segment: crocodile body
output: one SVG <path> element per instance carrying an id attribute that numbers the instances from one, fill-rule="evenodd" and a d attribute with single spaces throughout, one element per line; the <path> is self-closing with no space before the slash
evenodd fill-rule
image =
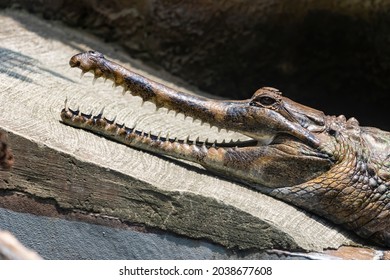
<path id="1" fill-rule="evenodd" d="M 141 76 L 107 59 L 101 53 L 90 51 L 73 56 L 70 61 L 71 67 L 79 67 L 83 73 L 92 72 L 96 79 L 100 77 L 112 80 L 116 86 L 122 86 L 124 90 L 147 101 L 153 102 L 157 108 L 164 107 L 217 127 L 241 133 L 247 136 L 252 140 L 236 142 L 209 143 L 191 139 L 177 139 L 166 135 L 154 135 L 135 128 L 128 127 L 98 115 L 87 114 L 65 107 L 61 113 L 62 120 L 65 124 L 88 130 L 133 147 L 198 163 L 215 173 L 244 183 L 262 192 L 314 213 L 355 232 L 360 236 L 382 246 L 390 247 L 390 133 L 376 128 L 361 127 L 355 118 L 347 119 L 343 116 L 327 116 L 322 112 L 297 103 L 285 97 L 276 89 L 267 87 L 259 89 L 250 99 L 238 101 L 230 100 L 215 100 L 179 92 Z"/>

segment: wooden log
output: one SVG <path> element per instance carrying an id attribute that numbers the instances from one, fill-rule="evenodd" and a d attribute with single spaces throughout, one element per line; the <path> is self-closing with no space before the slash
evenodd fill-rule
<path id="1" fill-rule="evenodd" d="M 138 62 L 131 59 L 113 46 L 108 45 L 91 36 L 60 25 L 45 22 L 28 14 L 12 11 L 2 11 L 0 15 L 1 60 L 0 71 L 0 127 L 7 132 L 15 159 L 14 168 L 9 172 L 0 171 L 0 207 L 7 197 L 15 197 L 13 208 L 18 209 L 18 197 L 28 198 L 37 202 L 54 204 L 61 214 L 78 212 L 169 231 L 191 238 L 202 238 L 232 248 L 259 250 L 273 248 L 292 250 L 320 251 L 326 248 L 336 248 L 342 245 L 356 244 L 349 234 L 318 218 L 296 208 L 246 187 L 210 174 L 198 165 L 162 157 L 130 148 L 84 131 L 61 124 L 59 114 L 67 97 L 70 108 L 80 106 L 84 111 L 91 110 L 96 112 L 105 106 L 105 114 L 130 125 L 135 123 L 149 132 L 170 131 L 171 135 L 184 137 L 189 134 L 204 137 L 221 137 L 216 132 L 188 120 L 168 114 L 163 110 L 155 111 L 154 105 L 146 104 L 141 108 L 141 99 L 122 94 L 99 80 L 92 86 L 92 76 L 79 80 L 79 71 L 69 69 L 68 60 L 74 53 L 90 49 L 95 49 L 142 74 L 176 88 L 183 83 L 165 73 L 152 71 Z M 34 207 L 24 207 L 23 211 L 34 212 Z M 154 77 L 151 73 L 157 74 L 159 78 Z M 234 133 L 233 138 L 241 136 Z"/>
<path id="2" fill-rule="evenodd" d="M 25 247 L 10 233 L 6 231 L 0 231 L 0 259 L 7 260 L 38 260 L 42 259 L 37 253 Z"/>

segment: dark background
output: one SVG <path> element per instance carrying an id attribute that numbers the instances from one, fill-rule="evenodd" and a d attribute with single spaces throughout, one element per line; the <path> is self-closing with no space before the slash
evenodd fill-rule
<path id="1" fill-rule="evenodd" d="M 287 1 L 277 0 L 173 1 L 154 0 L 112 1 L 82 0 L 42 0 L 38 1 L 16 0 L 0 0 L 0 8 L 22 9 L 39 15 L 48 20 L 57 20 L 76 28 L 83 29 L 123 48 L 132 56 L 158 69 L 162 68 L 207 92 L 234 99 L 249 98 L 261 86 L 275 86 L 291 99 L 333 115 L 343 114 L 349 117 L 356 117 L 362 125 L 374 126 L 390 131 L 388 112 L 390 83 L 390 1 L 305 0 Z"/>

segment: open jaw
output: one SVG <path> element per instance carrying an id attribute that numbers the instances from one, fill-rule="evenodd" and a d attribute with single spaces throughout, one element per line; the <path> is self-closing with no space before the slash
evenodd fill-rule
<path id="1" fill-rule="evenodd" d="M 219 113 L 225 114 L 212 103 L 214 101 L 201 97 L 194 96 L 184 93 L 175 91 L 162 85 L 149 80 L 141 76 L 131 72 L 112 62 L 107 60 L 98 52 L 91 52 L 75 55 L 70 61 L 71 67 L 78 67 L 82 70 L 81 77 L 87 72 L 94 73 L 94 81 L 99 78 L 112 80 L 115 87 L 120 86 L 123 88 L 123 94 L 129 92 L 134 96 L 138 96 L 142 98 L 142 103 L 148 101 L 154 103 L 157 109 L 164 107 L 169 111 L 174 110 L 176 114 L 181 113 L 186 117 L 191 117 L 195 120 L 200 120 L 201 124 L 208 124 L 217 127 L 219 132 L 224 128 L 227 130 L 234 131 L 231 126 L 227 127 L 222 125 L 222 121 L 214 121 L 214 116 Z M 73 110 L 67 106 L 67 101 L 65 101 L 65 106 L 61 113 L 61 118 L 64 123 L 72 126 L 82 128 L 110 138 L 117 141 L 125 143 L 134 138 L 143 138 L 144 143 L 146 139 L 153 142 L 165 142 L 181 144 L 193 145 L 199 148 L 237 148 L 255 146 L 259 145 L 259 141 L 248 137 L 244 140 L 235 140 L 229 139 L 217 142 L 217 140 L 211 142 L 207 139 L 203 141 L 198 137 L 179 139 L 173 135 L 169 135 L 169 132 L 161 132 L 158 134 L 154 134 L 141 128 L 129 127 L 115 119 L 110 120 L 103 116 L 103 110 L 98 114 L 94 115 L 85 113 L 78 110 Z M 202 108 L 202 104 L 210 103 L 208 107 Z M 86 58 L 84 54 L 89 55 L 86 63 Z M 91 58 L 98 58 L 92 61 Z"/>
<path id="2" fill-rule="evenodd" d="M 313 176 L 318 169 L 323 170 L 324 166 L 328 167 L 328 159 L 321 153 L 317 149 L 319 142 L 315 135 L 310 131 L 308 121 L 297 122 L 303 117 L 294 114 L 293 110 L 278 112 L 267 107 L 272 100 L 272 89 L 265 88 L 266 92 L 271 91 L 269 96 L 264 94 L 256 95 L 251 99 L 239 101 L 227 100 L 216 100 L 176 91 L 159 83 L 150 80 L 106 59 L 102 54 L 92 51 L 75 55 L 70 60 L 70 66 L 80 68 L 83 74 L 91 71 L 94 75 L 94 79 L 100 78 L 112 80 L 115 86 L 122 86 L 124 93 L 129 92 L 134 96 L 140 96 L 144 102 L 148 101 L 154 103 L 157 109 L 162 107 L 201 121 L 215 127 L 244 134 L 251 140 L 235 141 L 210 142 L 197 139 L 178 139 L 167 133 L 161 133 L 156 135 L 138 128 L 129 127 L 115 120 L 110 120 L 104 117 L 102 112 L 96 115 L 88 114 L 68 108 L 67 103 L 61 113 L 63 123 L 90 131 L 108 138 L 136 148 L 191 161 L 196 162 L 215 172 L 244 181 L 255 182 L 261 184 L 267 183 L 271 187 L 288 184 L 293 184 L 306 179 L 304 174 L 294 174 L 289 178 L 279 175 L 286 166 L 298 160 L 309 161 L 319 168 L 308 171 L 307 176 Z M 289 141 L 288 145 L 282 145 L 283 139 Z M 267 106 L 258 106 L 260 102 L 265 102 Z M 283 158 L 278 162 L 272 160 L 277 158 Z M 317 118 L 311 115 L 310 119 Z"/>

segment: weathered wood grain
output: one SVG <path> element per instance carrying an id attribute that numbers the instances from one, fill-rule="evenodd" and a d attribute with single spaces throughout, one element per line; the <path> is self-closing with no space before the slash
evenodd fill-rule
<path id="1" fill-rule="evenodd" d="M 151 71 L 114 48 L 83 33 L 44 21 L 23 13 L 7 11 L 0 14 L 0 127 L 9 133 L 9 139 L 15 158 L 14 169 L 10 172 L 0 171 L 0 197 L 15 193 L 55 204 L 58 209 L 66 211 L 81 211 L 114 218 L 131 223 L 137 223 L 174 232 L 193 238 L 205 238 L 230 248 L 256 249 L 279 248 L 292 250 L 301 249 L 316 251 L 353 243 L 346 233 L 333 228 L 330 224 L 286 204 L 243 186 L 212 175 L 198 166 L 145 153 L 105 139 L 87 132 L 69 127 L 60 123 L 59 113 L 67 97 L 71 107 L 79 106 L 85 111 L 91 110 L 97 112 L 104 106 L 107 117 L 115 117 L 130 125 L 134 123 L 148 131 L 169 131 L 172 136 L 185 137 L 189 134 L 212 138 L 221 137 L 207 128 L 167 113 L 162 109 L 155 113 L 154 105 L 146 103 L 142 108 L 140 99 L 120 94 L 120 90 L 113 90 L 110 85 L 98 80 L 95 85 L 91 86 L 92 76 L 80 80 L 78 71 L 69 69 L 68 60 L 74 54 L 84 50 L 95 49 L 149 77 Z M 164 73 L 158 73 L 161 81 L 170 85 L 166 80 L 180 82 Z"/>

